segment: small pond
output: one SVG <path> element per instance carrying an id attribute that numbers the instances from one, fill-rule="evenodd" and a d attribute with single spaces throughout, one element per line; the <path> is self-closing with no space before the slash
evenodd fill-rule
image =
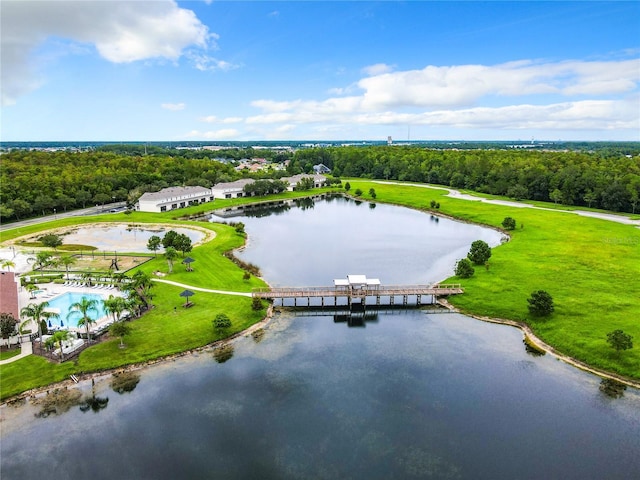
<path id="1" fill-rule="evenodd" d="M 162 238 L 169 230 L 173 230 L 180 234 L 186 234 L 194 245 L 205 238 L 205 233 L 196 229 L 158 226 L 104 225 L 93 225 L 76 228 L 64 235 L 64 243 L 95 246 L 98 250 L 125 252 L 136 252 L 141 253 L 147 251 L 147 243 L 150 237 L 155 235 Z"/>

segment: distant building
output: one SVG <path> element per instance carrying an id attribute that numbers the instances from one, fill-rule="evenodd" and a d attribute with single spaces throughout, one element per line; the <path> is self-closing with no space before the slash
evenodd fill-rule
<path id="1" fill-rule="evenodd" d="M 289 183 L 288 191 L 294 191 L 298 183 L 304 178 L 312 178 L 314 183 L 314 188 L 320 188 L 324 186 L 326 182 L 326 177 L 322 175 L 317 174 L 313 175 L 303 174 L 299 174 L 291 177 L 282 178 L 281 180 Z"/>
<path id="2" fill-rule="evenodd" d="M 142 195 L 138 201 L 136 207 L 137 210 L 145 212 L 163 212 L 185 207 L 199 204 L 214 200 L 212 189 L 198 186 L 190 186 L 186 187 L 171 187 L 163 189 L 158 192 L 148 192 Z"/>
<path id="3" fill-rule="evenodd" d="M 16 320 L 20 319 L 18 299 L 18 280 L 14 272 L 1 271 L 0 274 L 0 313 L 7 313 L 12 315 Z"/>
<path id="4" fill-rule="evenodd" d="M 323 164 L 313 165 L 313 169 L 316 174 L 323 174 L 330 173 L 331 171 L 328 167 Z"/>

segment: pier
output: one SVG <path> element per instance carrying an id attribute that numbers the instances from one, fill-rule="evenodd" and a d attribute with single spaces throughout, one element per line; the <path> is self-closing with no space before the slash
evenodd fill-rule
<path id="1" fill-rule="evenodd" d="M 283 307 L 285 300 L 293 300 L 293 307 L 303 307 L 346 306 L 350 308 L 363 308 L 369 305 L 379 306 L 384 305 L 420 306 L 426 304 L 436 304 L 438 297 L 464 293 L 460 284 L 402 285 L 381 285 L 379 279 L 369 279 L 362 275 L 348 275 L 346 279 L 336 279 L 333 286 L 321 287 L 271 287 L 254 289 L 251 296 L 275 301 L 280 299 Z"/>

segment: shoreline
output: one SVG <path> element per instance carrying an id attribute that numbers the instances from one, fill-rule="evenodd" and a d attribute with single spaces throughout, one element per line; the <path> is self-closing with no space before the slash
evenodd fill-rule
<path id="1" fill-rule="evenodd" d="M 640 390 L 640 382 L 620 375 L 593 367 L 572 357 L 560 352 L 540 339 L 531 329 L 526 323 L 511 320 L 477 315 L 460 310 L 451 304 L 445 299 L 440 299 L 439 302 L 442 306 L 453 311 L 483 322 L 509 326 L 520 329 L 525 337 L 527 337 L 537 348 L 574 367 L 597 376 L 601 378 L 613 380 L 636 389 Z"/>

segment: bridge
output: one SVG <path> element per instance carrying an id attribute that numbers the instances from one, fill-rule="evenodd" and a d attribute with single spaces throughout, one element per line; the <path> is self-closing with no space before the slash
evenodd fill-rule
<path id="1" fill-rule="evenodd" d="M 422 305 L 423 296 L 428 298 L 428 304 L 435 304 L 438 297 L 464 293 L 460 284 L 402 285 L 381 285 L 378 279 L 368 279 L 363 275 L 350 275 L 345 279 L 334 279 L 334 286 L 324 287 L 273 287 L 253 289 L 252 297 L 271 300 L 280 300 L 293 299 L 293 307 L 304 306 L 308 307 L 329 305 L 338 306 L 339 300 L 351 307 L 357 305 L 363 307 L 367 305 L 367 299 L 375 300 L 375 305 L 396 305 L 396 300 L 403 305 Z M 415 304 L 409 300 L 415 298 Z M 312 304 L 312 299 L 318 299 Z"/>

